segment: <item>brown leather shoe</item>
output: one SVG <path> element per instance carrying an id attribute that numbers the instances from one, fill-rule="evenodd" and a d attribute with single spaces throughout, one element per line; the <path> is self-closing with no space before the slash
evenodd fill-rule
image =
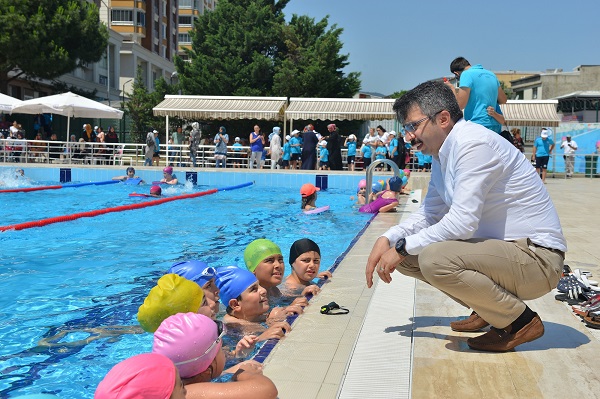
<path id="1" fill-rule="evenodd" d="M 477 313 L 473 311 L 470 316 L 466 319 L 458 321 L 451 322 L 450 326 L 453 331 L 462 332 L 473 332 L 478 331 L 490 324 L 480 317 Z"/>
<path id="2" fill-rule="evenodd" d="M 532 341 L 541 337 L 544 333 L 544 326 L 538 314 L 526 325 L 514 334 L 510 333 L 511 325 L 505 329 L 499 329 L 492 327 L 490 331 L 480 336 L 468 339 L 467 343 L 470 348 L 481 351 L 504 352 L 511 350 L 521 344 Z"/>

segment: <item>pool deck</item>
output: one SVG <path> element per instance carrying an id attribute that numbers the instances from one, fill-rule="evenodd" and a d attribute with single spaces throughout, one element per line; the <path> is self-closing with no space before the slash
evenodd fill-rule
<path id="1" fill-rule="evenodd" d="M 554 292 L 527 304 L 540 315 L 545 324 L 545 335 L 537 340 L 520 346 L 508 353 L 486 353 L 469 350 L 465 339 L 478 334 L 452 332 L 448 322 L 471 313 L 426 284 L 395 273 L 391 285 L 377 282 L 373 289 L 366 288 L 364 270 L 367 258 L 373 243 L 380 234 L 407 215 L 419 204 L 421 191 L 417 190 L 413 195 L 419 203 L 409 201 L 400 213 L 378 215 L 349 252 L 335 272 L 333 278 L 293 324 L 293 330 L 273 350 L 265 362 L 265 374 L 275 381 L 281 399 L 344 398 L 474 398 L 491 397 L 524 398 L 600 397 L 600 381 L 596 356 L 600 355 L 600 331 L 587 328 L 567 305 L 554 299 Z M 599 236 L 600 214 L 596 209 L 600 201 L 600 179 L 573 178 L 568 180 L 548 178 L 546 186 L 558 211 L 569 248 L 565 262 L 573 268 L 591 270 L 594 280 L 600 280 L 600 246 L 596 241 Z M 332 301 L 348 308 L 351 312 L 346 315 L 320 315 L 319 306 Z"/>

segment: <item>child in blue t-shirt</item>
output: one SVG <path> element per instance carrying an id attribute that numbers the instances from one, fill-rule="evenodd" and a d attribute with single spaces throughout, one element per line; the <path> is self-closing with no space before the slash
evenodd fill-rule
<path id="1" fill-rule="evenodd" d="M 371 147 L 368 142 L 368 140 L 364 141 L 363 142 L 363 146 L 362 144 L 361 150 L 364 168 L 366 170 L 371 163 L 371 157 L 372 151 Z"/>
<path id="2" fill-rule="evenodd" d="M 240 156 L 241 158 L 241 152 L 243 148 L 242 144 L 240 143 L 240 139 L 241 138 L 237 137 L 235 138 L 235 142 L 233 145 L 233 151 L 235 152 L 235 156 L 233 160 L 233 164 L 234 168 L 240 168 L 241 166 L 241 161 Z"/>
<path id="3" fill-rule="evenodd" d="M 355 160 L 357 145 L 356 141 L 356 137 L 354 134 L 350 134 L 346 139 L 344 143 L 344 146 L 348 148 L 347 157 L 347 167 L 349 171 L 354 171 L 355 167 Z"/>
<path id="4" fill-rule="evenodd" d="M 381 160 L 386 159 L 386 156 L 387 150 L 382 141 L 378 140 L 380 141 L 377 141 L 377 147 L 375 151 L 376 157 L 377 160 Z M 377 170 L 383 170 L 383 166 L 379 166 L 378 168 L 377 166 Z"/>
<path id="5" fill-rule="evenodd" d="M 283 148 L 282 165 L 284 169 L 289 169 L 290 160 L 291 156 L 291 147 L 290 143 L 291 137 L 290 135 L 287 135 L 285 139 L 287 140 L 283 146 Z"/>
<path id="6" fill-rule="evenodd" d="M 319 144 L 320 148 L 319 153 L 319 157 L 320 161 L 319 166 L 319 170 L 327 170 L 329 169 L 329 165 L 328 160 L 329 153 L 326 147 L 327 146 L 327 142 L 323 139 Z"/>

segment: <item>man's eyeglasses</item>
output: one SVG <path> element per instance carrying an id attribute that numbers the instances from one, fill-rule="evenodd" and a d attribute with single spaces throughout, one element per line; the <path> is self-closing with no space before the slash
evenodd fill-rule
<path id="1" fill-rule="evenodd" d="M 222 340 L 222 338 L 225 334 L 227 330 L 223 322 L 219 320 L 214 320 L 217 326 L 218 336 L 211 346 L 201 355 L 197 357 L 187 360 L 180 362 L 174 363 L 175 367 L 176 366 L 187 364 L 194 362 L 202 358 L 211 352 L 217 344 L 218 345 Z"/>
<path id="2" fill-rule="evenodd" d="M 414 133 L 419 125 L 429 119 L 433 118 L 438 114 L 444 110 L 442 110 L 435 113 L 435 114 L 431 116 L 427 116 L 417 121 L 408 123 L 403 125 L 404 130 L 409 133 Z"/>

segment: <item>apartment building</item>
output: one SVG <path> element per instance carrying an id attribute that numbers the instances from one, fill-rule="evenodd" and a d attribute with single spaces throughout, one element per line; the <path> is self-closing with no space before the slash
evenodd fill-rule
<path id="1" fill-rule="evenodd" d="M 218 0 L 178 0 L 179 9 L 178 30 L 178 55 L 183 59 L 187 59 L 188 57 L 184 49 L 191 48 L 191 38 L 189 32 L 192 28 L 195 20 L 205 12 L 214 10 Z"/>

